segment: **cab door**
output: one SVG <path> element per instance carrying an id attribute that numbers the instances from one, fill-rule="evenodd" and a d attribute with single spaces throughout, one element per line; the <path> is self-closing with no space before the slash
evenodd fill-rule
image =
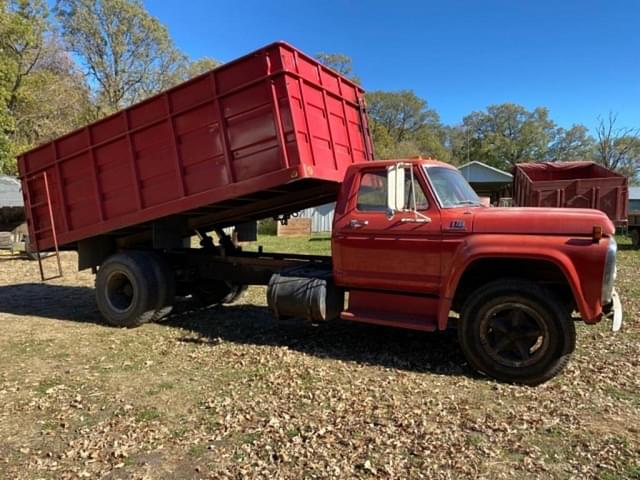
<path id="1" fill-rule="evenodd" d="M 338 284 L 348 287 L 392 291 L 403 291 L 437 295 L 440 289 L 441 275 L 441 226 L 440 211 L 429 189 L 421 168 L 414 165 L 414 181 L 416 197 L 416 209 L 423 215 L 429 218 L 428 222 L 411 222 L 412 213 L 402 214 L 397 212 L 391 219 L 387 214 L 386 202 L 387 196 L 387 170 L 383 167 L 374 167 L 362 170 L 351 189 L 344 211 L 336 213 L 333 236 L 334 275 Z M 408 183 L 405 188 L 408 197 L 413 194 Z M 410 172 L 405 174 L 405 182 L 412 182 Z"/>

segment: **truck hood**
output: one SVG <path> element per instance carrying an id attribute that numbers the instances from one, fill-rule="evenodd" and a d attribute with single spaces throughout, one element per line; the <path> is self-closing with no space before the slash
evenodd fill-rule
<path id="1" fill-rule="evenodd" d="M 601 211 L 592 209 L 546 208 L 510 208 L 490 208 L 474 209 L 473 231 L 478 233 L 530 234 L 592 236 L 593 226 L 602 226 L 604 235 L 611 235 L 616 231 L 609 218 Z"/>

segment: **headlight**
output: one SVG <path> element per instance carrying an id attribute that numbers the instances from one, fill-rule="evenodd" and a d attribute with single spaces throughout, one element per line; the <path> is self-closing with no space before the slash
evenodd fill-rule
<path id="1" fill-rule="evenodd" d="M 612 294 L 617 272 L 616 269 L 616 262 L 617 244 L 614 238 L 610 237 L 606 255 L 603 277 L 601 302 L 604 306 L 612 301 Z"/>

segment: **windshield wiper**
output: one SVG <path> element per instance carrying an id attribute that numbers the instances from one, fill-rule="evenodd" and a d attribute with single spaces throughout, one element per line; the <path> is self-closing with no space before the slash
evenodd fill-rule
<path id="1" fill-rule="evenodd" d="M 455 203 L 454 205 L 481 205 L 481 203 L 477 201 L 466 200 L 462 200 Z"/>

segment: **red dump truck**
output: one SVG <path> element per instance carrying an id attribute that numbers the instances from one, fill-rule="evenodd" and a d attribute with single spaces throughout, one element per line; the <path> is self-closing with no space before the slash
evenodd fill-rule
<path id="1" fill-rule="evenodd" d="M 601 210 L 609 217 L 616 227 L 625 229 L 627 224 L 628 186 L 628 178 L 590 161 L 574 161 L 566 162 L 522 163 L 515 166 L 513 197 L 514 205 L 525 207 L 544 207 L 589 208 Z"/>
<path id="2" fill-rule="evenodd" d="M 276 318 L 299 318 L 315 323 L 336 319 L 427 331 L 443 330 L 456 323 L 461 347 L 473 368 L 503 381 L 538 384 L 554 376 L 565 366 L 575 346 L 574 309 L 590 325 L 612 315 L 615 329 L 623 321 L 614 287 L 616 255 L 613 223 L 602 213 L 595 210 L 486 208 L 456 169 L 437 160 L 398 160 L 374 162 L 362 88 L 287 44 L 275 43 L 20 156 L 19 164 L 32 243 L 37 250 L 77 249 L 80 269 L 91 268 L 96 274 L 96 300 L 102 314 L 111 325 L 133 327 L 168 315 L 177 296 L 190 296 L 202 305 L 232 303 L 247 285 L 267 285 L 267 301 Z M 236 226 L 239 240 L 255 239 L 254 220 L 271 217 L 286 219 L 293 211 L 336 200 L 331 257 L 242 251 L 224 228 Z M 202 248 L 189 248 L 184 239 L 198 234 Z"/>

